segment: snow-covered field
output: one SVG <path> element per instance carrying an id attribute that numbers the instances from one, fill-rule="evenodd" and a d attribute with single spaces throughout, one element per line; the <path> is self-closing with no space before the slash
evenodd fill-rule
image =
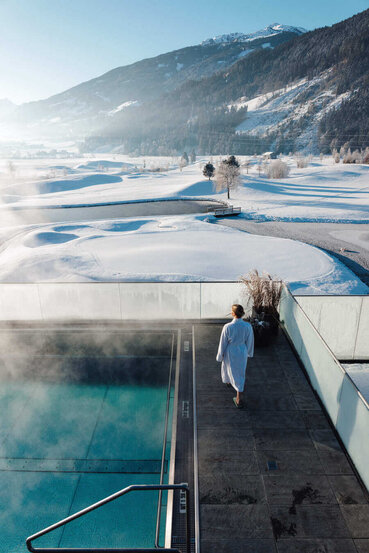
<path id="1" fill-rule="evenodd" d="M 141 280 L 145 281 L 160 280 L 164 281 L 235 280 L 253 268 L 264 269 L 290 283 L 292 291 L 299 294 L 312 293 L 365 293 L 365 286 L 345 267 L 320 250 L 296 241 L 252 235 L 208 222 L 207 216 L 188 216 L 132 218 L 79 224 L 44 225 L 34 228 L 26 228 L 14 237 L 0 255 L 0 272 L 3 281 L 23 282 L 59 280 L 64 281 L 84 281 L 88 280 L 111 281 Z"/>
<path id="2" fill-rule="evenodd" d="M 226 201 L 226 193 L 215 193 L 212 182 L 202 177 L 203 158 L 180 171 L 173 158 L 130 158 L 118 154 L 98 157 L 87 156 L 78 159 L 0 161 L 0 214 L 16 208 L 17 228 L 1 228 L 0 265 L 0 280 L 5 281 L 34 281 L 57 280 L 63 281 L 94 280 L 234 280 L 251 269 L 265 270 L 287 281 L 295 293 L 368 293 L 368 288 L 342 264 L 316 248 L 290 240 L 252 235 L 211 223 L 211 217 L 202 216 L 150 217 L 149 203 L 147 217 L 55 224 L 23 225 L 22 214 L 27 207 L 91 205 L 110 202 L 127 202 L 171 198 L 210 198 Z M 231 203 L 242 206 L 243 216 L 258 220 L 277 219 L 297 221 L 338 221 L 369 222 L 369 166 L 333 164 L 331 158 L 313 160 L 307 168 L 297 169 L 293 158 L 286 159 L 292 169 L 288 178 L 272 181 L 259 174 L 257 160 L 251 158 L 250 171 L 243 170 L 243 185 L 232 193 Z M 355 239 L 365 243 L 365 225 L 360 225 L 360 233 Z"/>
<path id="3" fill-rule="evenodd" d="M 215 193 L 212 182 L 203 177 L 202 168 L 207 159 L 201 159 L 180 171 L 172 158 L 130 158 L 120 155 L 93 159 L 57 160 L 55 164 L 48 161 L 32 160 L 15 161 L 12 175 L 5 161 L 0 162 L 0 197 L 1 207 L 13 207 L 91 204 L 100 202 L 131 201 L 166 198 L 208 197 L 226 200 L 226 193 Z M 330 156 L 321 161 L 315 157 L 307 168 L 297 169 L 294 158 L 285 158 L 291 169 L 289 176 L 283 179 L 266 179 L 261 168 L 260 177 L 258 160 L 251 158 L 250 170 L 243 169 L 243 185 L 231 193 L 231 203 L 241 205 L 245 216 L 260 220 L 316 221 L 337 222 L 369 222 L 369 165 L 354 165 L 334 164 Z M 162 172 L 149 172 L 150 168 L 163 168 Z M 214 157 L 213 164 L 219 159 Z"/>

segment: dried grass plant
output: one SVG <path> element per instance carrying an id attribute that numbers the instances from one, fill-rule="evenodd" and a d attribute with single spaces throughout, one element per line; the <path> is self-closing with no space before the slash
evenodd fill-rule
<path id="1" fill-rule="evenodd" d="M 275 279 L 268 273 L 264 271 L 261 275 L 255 268 L 248 273 L 240 278 L 241 283 L 245 284 L 247 296 L 247 305 L 253 304 L 252 305 L 257 314 L 265 313 L 270 314 L 278 318 L 278 308 L 282 290 L 283 280 Z"/>
<path id="2" fill-rule="evenodd" d="M 309 164 L 309 159 L 306 157 L 299 156 L 295 158 L 297 168 L 307 168 Z"/>

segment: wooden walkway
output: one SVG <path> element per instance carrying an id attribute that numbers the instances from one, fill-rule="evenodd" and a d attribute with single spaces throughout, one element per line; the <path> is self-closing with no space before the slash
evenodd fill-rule
<path id="1" fill-rule="evenodd" d="M 257 350 L 254 358 L 249 361 L 246 382 L 246 408 L 242 411 L 235 408 L 232 401 L 234 393 L 220 382 L 220 365 L 214 360 L 222 326 L 215 325 L 197 325 L 195 330 L 197 386 L 201 553 L 369 553 L 369 507 L 367 496 L 360 485 L 286 339 L 281 333 L 275 346 Z"/>

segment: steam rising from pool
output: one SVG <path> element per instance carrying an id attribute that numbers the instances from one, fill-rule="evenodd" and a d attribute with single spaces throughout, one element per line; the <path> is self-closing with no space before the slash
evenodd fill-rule
<path id="1" fill-rule="evenodd" d="M 100 459 L 114 457 L 120 438 L 150 427 L 150 421 L 156 418 L 163 408 L 159 399 L 165 396 L 168 379 L 172 336 L 168 334 L 149 334 L 139 329 L 133 333 L 107 329 L 46 329 L 2 328 L 0 333 L 0 404 L 2 415 L 0 422 L 0 458 L 7 458 L 93 458 L 97 452 Z M 148 433 L 140 432 L 141 446 L 144 450 L 161 450 L 163 430 L 159 427 Z M 94 427 L 101 409 L 104 427 L 109 428 L 110 435 L 99 434 Z M 93 437 L 95 452 L 90 449 Z"/>
<path id="2" fill-rule="evenodd" d="M 173 347 L 173 333 L 137 326 L 133 331 L 102 324 L 97 327 L 50 325 L 46 327 L 37 322 L 28 326 L 3 324 L 0 331 L 0 524 L 4 529 L 7 551 L 22 551 L 25 537 L 88 505 L 99 499 L 133 483 L 159 483 L 169 369 Z M 66 546 L 90 546 L 92 523 L 94 536 L 101 532 L 101 543 L 110 546 L 134 539 L 133 545 L 149 546 L 155 524 L 157 493 L 149 497 L 128 498 L 109 508 L 116 535 L 107 531 L 110 522 L 100 518 L 97 525 L 88 516 L 81 530 L 68 527 L 59 543 Z M 141 544 L 137 543 L 139 527 L 135 528 L 133 520 L 127 525 L 132 509 L 142 511 L 145 522 L 141 528 Z M 53 542 L 45 538 L 44 545 L 49 547 Z"/>

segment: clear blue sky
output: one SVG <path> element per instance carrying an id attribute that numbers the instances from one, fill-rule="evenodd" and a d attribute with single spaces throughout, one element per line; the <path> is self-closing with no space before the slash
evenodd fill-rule
<path id="1" fill-rule="evenodd" d="M 368 8 L 368 0 L 135 0 L 0 0 L 0 98 L 7 97 L 17 103 L 46 97 L 97 76 L 115 67 L 127 64 L 186 46 L 196 44 L 211 36 L 231 32 L 250 32 L 258 30 L 273 22 L 305 27 L 310 30 L 319 27 L 332 24 Z"/>

